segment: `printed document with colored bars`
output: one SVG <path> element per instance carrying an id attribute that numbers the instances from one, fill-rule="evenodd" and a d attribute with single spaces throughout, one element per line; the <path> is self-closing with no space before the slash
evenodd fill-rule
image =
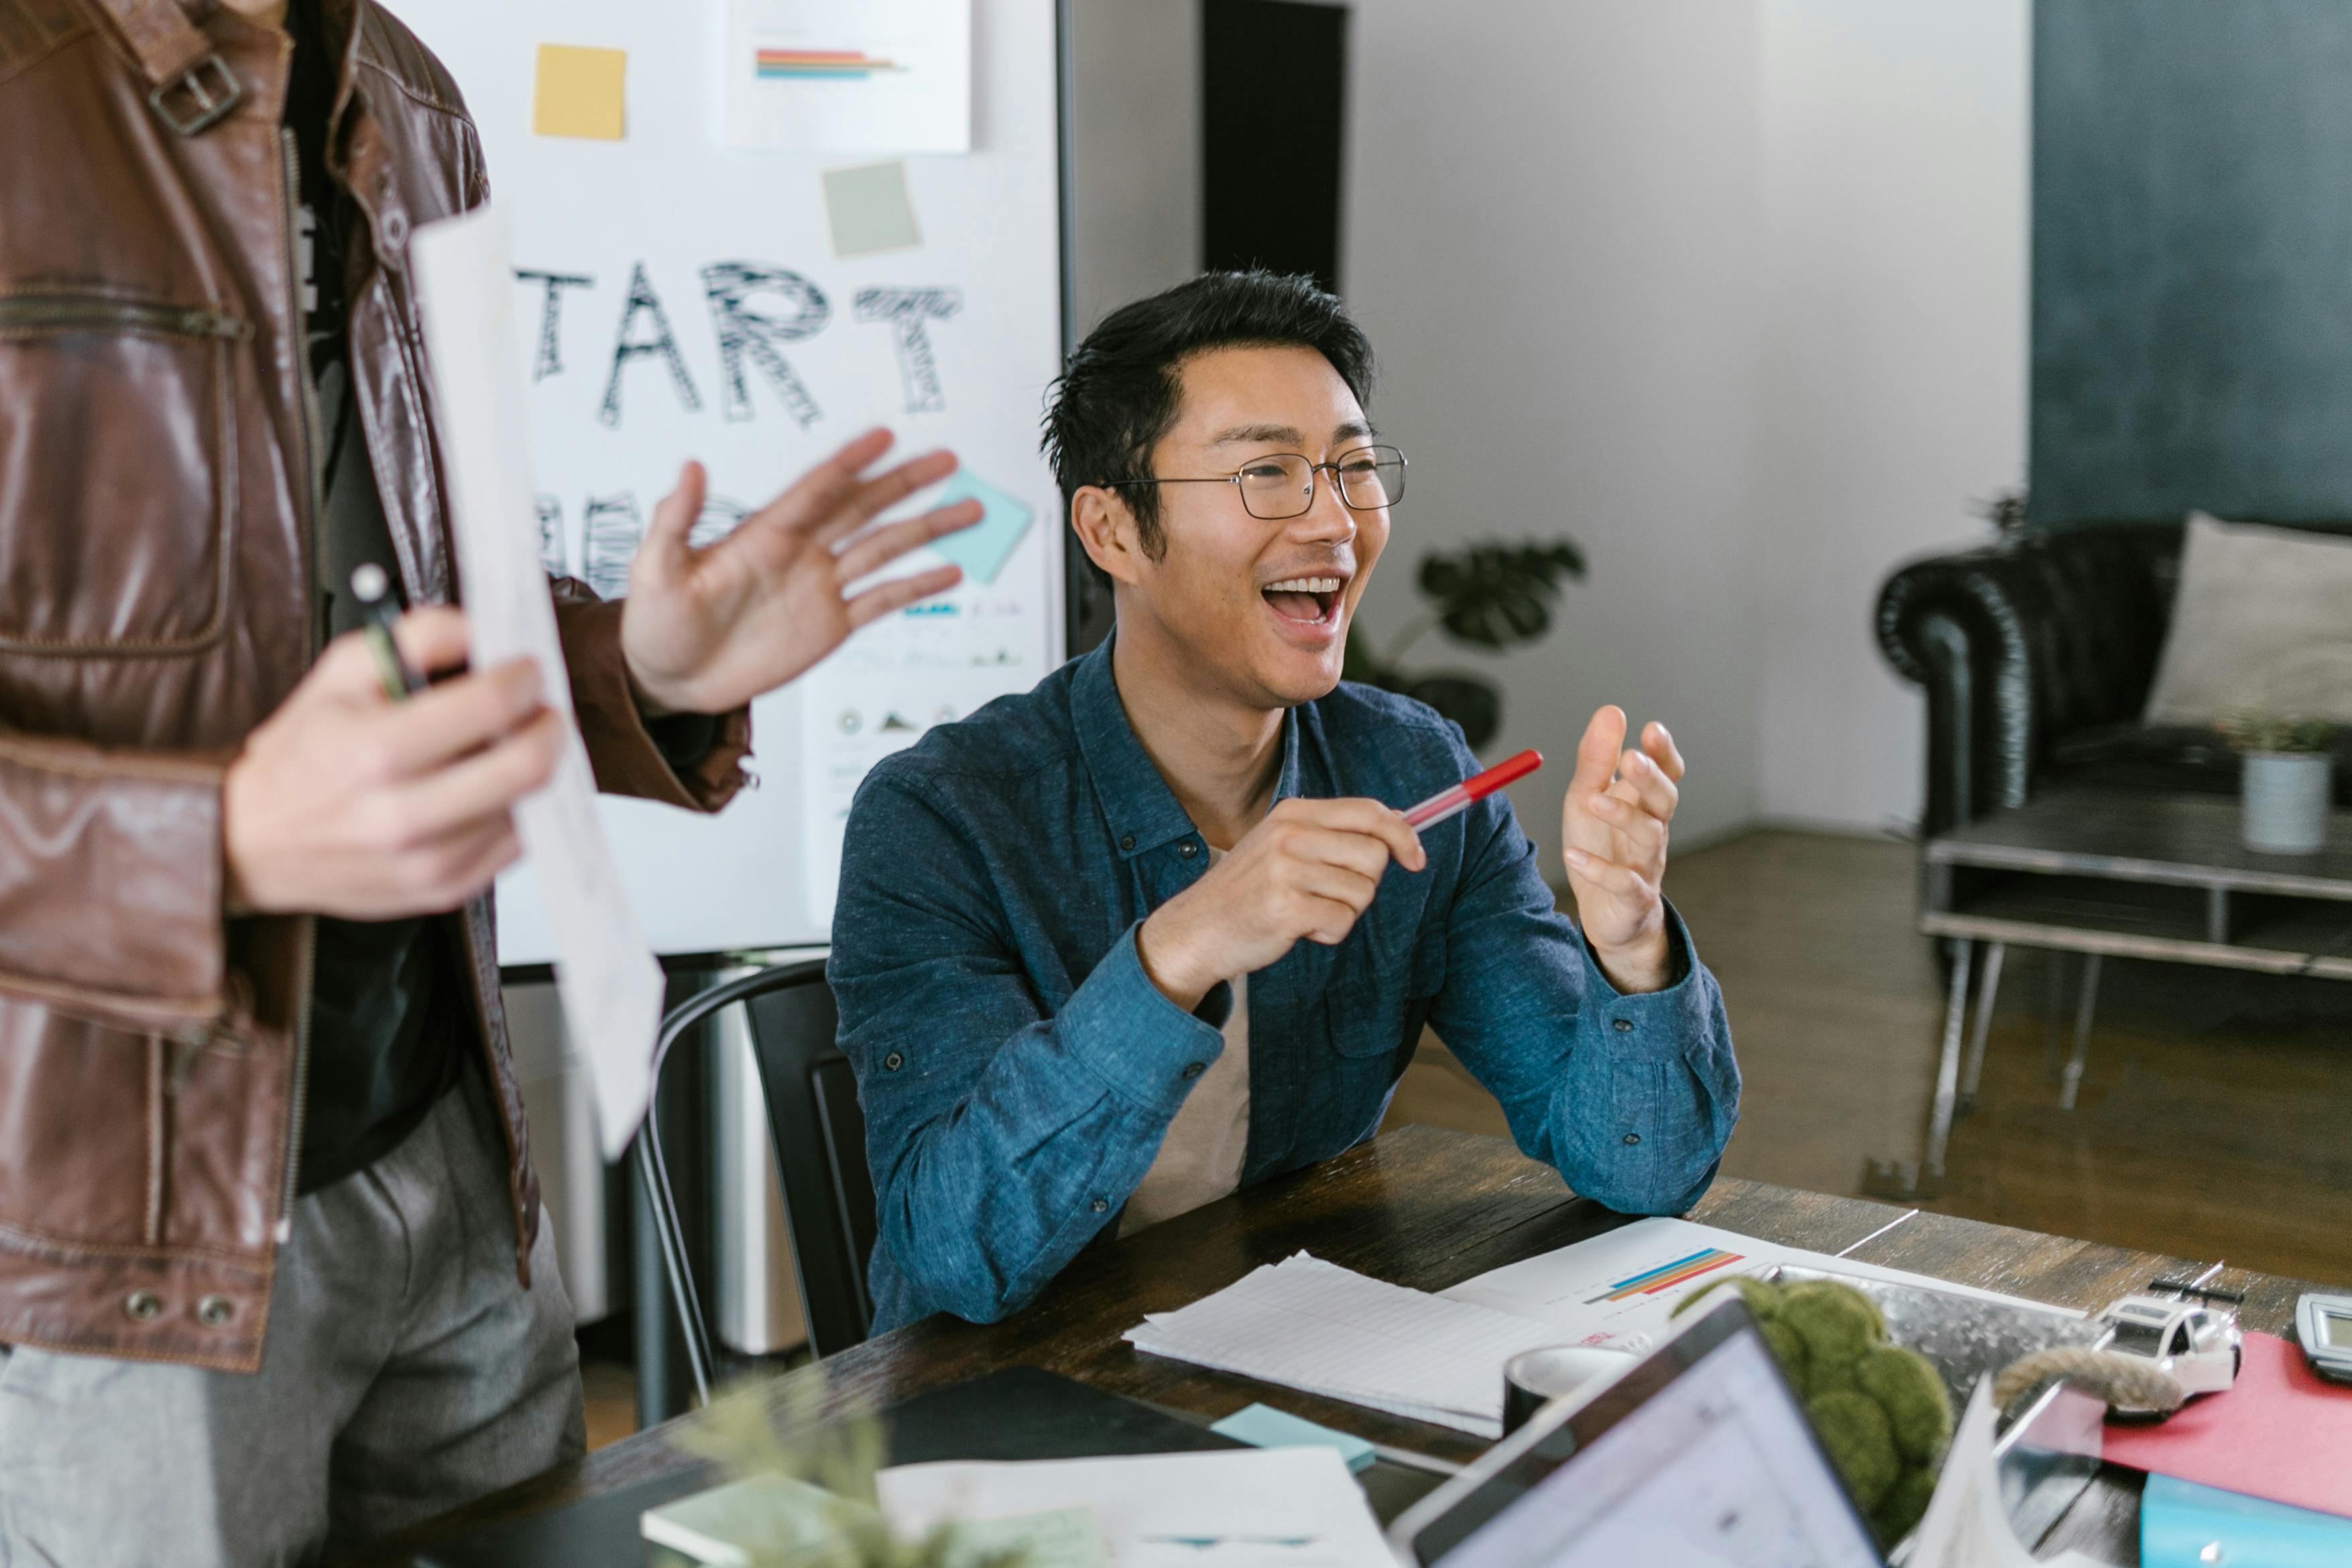
<path id="1" fill-rule="evenodd" d="M 1785 1266 L 1940 1291 L 2049 1311 L 2049 1305 L 1771 1242 L 1672 1218 L 1645 1218 L 1569 1247 L 1491 1271 L 1440 1293 L 1447 1297 L 1538 1320 L 1562 1331 L 1568 1343 L 1642 1350 L 1665 1336 L 1675 1306 L 1687 1296 L 1728 1278 Z"/>

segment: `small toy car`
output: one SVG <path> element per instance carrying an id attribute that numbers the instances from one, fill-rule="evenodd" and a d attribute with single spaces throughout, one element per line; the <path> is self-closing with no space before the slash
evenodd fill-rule
<path id="1" fill-rule="evenodd" d="M 2173 1376 L 2190 1398 L 2231 1388 L 2242 1361 L 2242 1335 L 2234 1312 L 2213 1304 L 2218 1301 L 2240 1304 L 2242 1295 L 2158 1279 L 2144 1291 L 2117 1300 L 2099 1316 L 2114 1331 L 2109 1351 L 2145 1359 Z"/>

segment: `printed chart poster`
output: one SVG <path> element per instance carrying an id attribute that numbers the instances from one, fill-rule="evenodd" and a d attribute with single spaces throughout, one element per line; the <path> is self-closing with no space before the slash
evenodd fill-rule
<path id="1" fill-rule="evenodd" d="M 971 115 L 971 0 L 730 0 L 728 52 L 725 64 L 727 141 L 735 149 L 848 153 L 970 152 Z"/>
<path id="2" fill-rule="evenodd" d="M 913 744 L 935 725 L 961 720 L 999 696 L 1026 691 L 1048 672 L 1035 610 L 1017 598 L 983 591 L 949 596 L 884 618 L 862 632 L 803 680 L 801 758 L 805 830 L 805 884 L 813 925 L 829 929 L 840 873 L 844 831 L 857 787 L 876 762 Z"/>

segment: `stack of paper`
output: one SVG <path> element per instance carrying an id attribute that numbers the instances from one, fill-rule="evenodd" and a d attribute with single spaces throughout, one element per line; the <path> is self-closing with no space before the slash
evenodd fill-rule
<path id="1" fill-rule="evenodd" d="M 1456 1428 L 1489 1439 L 1501 1436 L 1504 1363 L 1522 1351 L 1557 1343 L 1562 1336 L 1555 1327 L 1473 1303 L 1452 1301 L 1370 1279 L 1300 1252 L 1276 1265 L 1261 1267 L 1229 1288 L 1174 1312 L 1152 1315 L 1124 1337 L 1139 1350 Z"/>

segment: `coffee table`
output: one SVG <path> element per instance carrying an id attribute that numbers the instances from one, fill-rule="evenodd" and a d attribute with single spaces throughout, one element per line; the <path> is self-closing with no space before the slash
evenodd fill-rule
<path id="1" fill-rule="evenodd" d="M 2247 850 L 2240 838 L 2240 806 L 2232 797 L 2060 789 L 1930 840 L 1923 848 L 1923 933 L 1956 943 L 1937 1075 L 1922 1163 L 1915 1177 L 1876 1166 L 1866 1187 L 1916 1197 L 1940 1187 L 1952 1120 L 1974 1103 L 2006 950 L 2015 945 L 2083 956 L 2084 972 L 2058 1103 L 2073 1110 L 2087 1054 L 2102 962 L 2111 956 L 2352 981 L 2352 812 L 2333 812 L 2328 848 L 2311 855 L 2274 855 Z M 1967 1029 L 1972 969 L 1976 986 L 1974 1029 Z"/>

